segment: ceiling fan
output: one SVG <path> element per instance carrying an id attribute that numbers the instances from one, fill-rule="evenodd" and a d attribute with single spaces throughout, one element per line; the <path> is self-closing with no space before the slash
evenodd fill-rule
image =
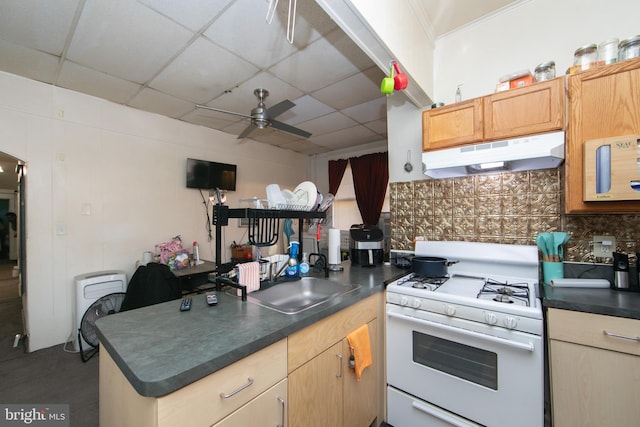
<path id="1" fill-rule="evenodd" d="M 259 100 L 258 106 L 252 110 L 250 115 L 228 111 L 203 105 L 197 105 L 195 107 L 243 117 L 251 119 L 251 124 L 240 133 L 237 138 L 240 139 L 247 137 L 251 132 L 257 128 L 262 129 L 270 127 L 306 138 L 311 137 L 311 133 L 276 120 L 274 118 L 287 111 L 296 105 L 290 100 L 285 100 L 269 108 L 265 108 L 264 100 L 269 94 L 268 90 L 262 88 L 254 89 L 254 94 Z"/>

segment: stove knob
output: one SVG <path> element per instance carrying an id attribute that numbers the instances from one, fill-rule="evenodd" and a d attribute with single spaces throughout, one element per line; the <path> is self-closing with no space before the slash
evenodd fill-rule
<path id="1" fill-rule="evenodd" d="M 511 316 L 507 316 L 504 320 L 504 325 L 509 329 L 514 329 L 517 325 L 517 320 L 516 318 Z"/>
<path id="2" fill-rule="evenodd" d="M 415 308 L 419 308 L 421 304 L 421 301 L 417 298 L 415 298 L 412 302 L 412 307 Z"/>
<path id="3" fill-rule="evenodd" d="M 406 296 L 402 296 L 400 300 L 400 305 L 405 306 L 409 305 L 408 304 L 408 298 Z"/>
<path id="4" fill-rule="evenodd" d="M 456 307 L 452 305 L 447 305 L 445 308 L 445 314 L 449 316 L 454 316 L 456 312 Z"/>
<path id="5" fill-rule="evenodd" d="M 491 325 L 495 325 L 496 324 L 498 319 L 497 318 L 496 314 L 491 312 L 486 312 L 485 315 L 485 322 Z"/>

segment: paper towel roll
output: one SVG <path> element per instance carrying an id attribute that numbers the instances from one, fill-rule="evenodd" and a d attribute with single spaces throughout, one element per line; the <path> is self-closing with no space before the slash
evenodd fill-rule
<path id="1" fill-rule="evenodd" d="M 147 264 L 152 262 L 152 257 L 153 259 L 152 252 L 150 251 L 145 251 L 143 253 L 141 265 L 142 265 L 146 266 Z"/>
<path id="2" fill-rule="evenodd" d="M 610 288 L 610 282 L 605 279 L 590 279 L 568 278 L 562 279 L 552 279 L 549 284 L 554 287 L 565 287 L 588 288 Z"/>
<path id="3" fill-rule="evenodd" d="M 340 246 L 340 229 L 330 228 L 328 234 L 328 261 L 329 265 L 336 265 L 341 263 Z"/>

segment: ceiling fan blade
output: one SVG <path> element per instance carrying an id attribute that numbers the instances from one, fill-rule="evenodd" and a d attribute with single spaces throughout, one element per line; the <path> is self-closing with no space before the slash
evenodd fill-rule
<path id="1" fill-rule="evenodd" d="M 251 124 L 246 128 L 238 135 L 237 139 L 241 139 L 245 138 L 252 132 L 256 129 L 257 129 L 257 126 L 253 124 Z"/>
<path id="2" fill-rule="evenodd" d="M 291 101 L 287 99 L 275 105 L 268 108 L 266 112 L 270 118 L 274 118 L 292 108 L 296 105 Z"/>
<path id="3" fill-rule="evenodd" d="M 303 130 L 276 120 L 271 119 L 271 127 L 277 129 L 290 133 L 301 136 L 301 137 L 306 138 L 310 137 L 312 134 L 308 132 Z"/>
<path id="4" fill-rule="evenodd" d="M 206 109 L 209 110 L 223 113 L 230 114 L 250 119 L 254 117 L 253 116 L 235 112 L 220 109 L 203 105 L 196 105 L 196 108 Z"/>

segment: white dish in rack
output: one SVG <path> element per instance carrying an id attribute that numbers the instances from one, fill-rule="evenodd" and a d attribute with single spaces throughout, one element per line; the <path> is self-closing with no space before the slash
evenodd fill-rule
<path id="1" fill-rule="evenodd" d="M 317 188 L 315 184 L 309 181 L 304 181 L 297 186 L 293 193 L 296 199 L 295 204 L 299 206 L 305 210 L 310 210 L 314 208 L 316 204 L 317 198 Z"/>

